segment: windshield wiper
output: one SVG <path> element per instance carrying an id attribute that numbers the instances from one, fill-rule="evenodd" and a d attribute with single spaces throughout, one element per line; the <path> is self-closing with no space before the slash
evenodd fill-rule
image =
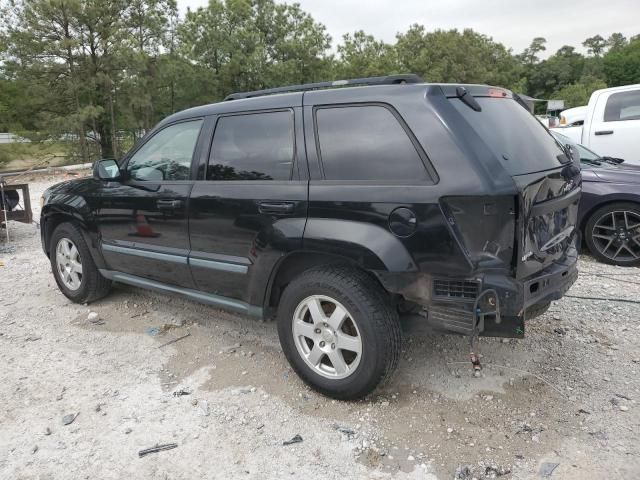
<path id="1" fill-rule="evenodd" d="M 602 156 L 604 157 L 600 157 L 596 160 L 601 161 L 603 161 L 610 164 L 619 165 L 625 162 L 624 161 L 623 159 L 607 156 Z"/>
<path id="2" fill-rule="evenodd" d="M 596 160 L 582 158 L 580 161 L 587 164 L 597 166 L 601 166 L 602 164 L 600 161 Z"/>

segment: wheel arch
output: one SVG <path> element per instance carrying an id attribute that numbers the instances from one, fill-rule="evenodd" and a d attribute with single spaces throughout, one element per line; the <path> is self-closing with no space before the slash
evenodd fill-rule
<path id="1" fill-rule="evenodd" d="M 589 209 L 582 214 L 581 222 L 579 226 L 581 234 L 583 235 L 583 240 L 586 235 L 586 228 L 587 224 L 595 212 L 606 206 L 618 203 L 629 203 L 637 205 L 640 209 L 640 197 L 631 195 L 621 197 L 620 195 L 611 194 L 603 197 L 601 201 L 593 204 L 589 208 Z"/>
<path id="2" fill-rule="evenodd" d="M 81 233 L 88 247 L 95 264 L 100 268 L 104 268 L 105 265 L 104 260 L 97 246 L 97 234 L 91 230 L 90 224 L 80 211 L 71 208 L 67 206 L 53 205 L 44 205 L 41 216 L 41 227 L 42 243 L 45 254 L 49 257 L 51 249 L 50 240 L 53 233 L 60 224 L 67 222 L 76 225 Z"/>
<path id="3" fill-rule="evenodd" d="M 384 289 L 384 287 L 377 277 L 369 270 L 353 259 L 343 255 L 318 251 L 301 250 L 292 252 L 285 256 L 275 265 L 266 288 L 264 303 L 266 310 L 277 309 L 281 295 L 288 284 L 299 275 L 308 270 L 317 267 L 331 265 L 343 265 L 363 271 Z"/>

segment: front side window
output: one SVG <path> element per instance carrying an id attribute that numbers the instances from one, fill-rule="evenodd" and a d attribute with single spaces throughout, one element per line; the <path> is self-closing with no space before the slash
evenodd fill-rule
<path id="1" fill-rule="evenodd" d="M 426 169 L 413 143 L 405 130 L 393 113 L 385 107 L 376 105 L 323 108 L 316 110 L 316 122 L 320 153 L 325 180 L 346 180 L 419 181 L 429 179 Z"/>
<path id="2" fill-rule="evenodd" d="M 621 92 L 612 94 L 608 99 L 606 104 L 604 118 L 605 122 L 613 121 L 640 120 L 640 90 L 635 90 L 633 91 Z"/>
<path id="3" fill-rule="evenodd" d="M 143 181 L 166 181 L 189 180 L 191 176 L 191 162 L 202 123 L 202 119 L 175 124 L 167 127 L 156 134 L 137 151 L 128 162 L 127 169 L 131 179 Z"/>
<path id="4" fill-rule="evenodd" d="M 223 117 L 218 120 L 214 135 L 207 173 L 207 180 L 290 180 L 294 155 L 294 125 L 293 112 L 285 111 L 246 114 Z"/>

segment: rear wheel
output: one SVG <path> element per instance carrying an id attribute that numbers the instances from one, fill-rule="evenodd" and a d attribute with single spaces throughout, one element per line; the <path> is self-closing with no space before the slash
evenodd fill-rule
<path id="1" fill-rule="evenodd" d="M 99 272 L 95 264 L 82 234 L 77 226 L 72 223 L 65 222 L 56 227 L 50 239 L 51 250 L 49 255 L 54 276 L 60 290 L 68 298 L 77 303 L 85 303 L 97 300 L 105 296 L 110 290 L 111 282 L 103 277 Z"/>
<path id="2" fill-rule="evenodd" d="M 376 281 L 363 272 L 353 268 L 336 266 L 328 266 L 309 270 L 291 282 L 283 293 L 278 310 L 278 330 L 281 344 L 288 361 L 300 377 L 313 388 L 328 396 L 339 399 L 354 399 L 364 397 L 392 373 L 397 365 L 401 346 L 400 327 L 398 317 L 386 293 Z"/>
<path id="3" fill-rule="evenodd" d="M 623 266 L 640 266 L 640 204 L 621 202 L 607 205 L 599 209 L 590 216 L 585 228 L 585 241 L 590 251 L 597 259 L 606 263 Z"/>

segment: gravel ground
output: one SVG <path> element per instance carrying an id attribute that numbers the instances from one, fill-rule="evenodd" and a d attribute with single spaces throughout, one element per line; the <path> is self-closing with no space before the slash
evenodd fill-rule
<path id="1" fill-rule="evenodd" d="M 462 479 L 481 478 L 640 479 L 640 303 L 640 270 L 602 265 L 587 256 L 580 257 L 580 278 L 564 300 L 554 303 L 547 314 L 529 323 L 525 340 L 481 339 L 484 369 L 481 378 L 473 378 L 468 362 L 468 340 L 429 332 L 419 324 L 406 325 L 406 343 L 395 379 L 361 402 L 337 402 L 323 397 L 305 387 L 283 359 L 274 323 L 261 323 L 177 298 L 117 285 L 108 298 L 87 307 L 70 303 L 57 289 L 34 226 L 11 223 L 12 243 L 0 242 L 0 314 L 0 479 L 114 478 L 159 479 L 215 478 L 280 479 L 285 478 Z M 40 192 L 61 178 L 30 178 L 32 201 L 37 216 Z M 176 448 L 138 458 L 139 450 L 168 442 L 177 444 Z M 65 415 L 77 415 L 71 424 L 63 425 Z M 303 442 L 282 445 L 299 434 Z M 88 321 L 88 313 L 97 312 L 99 321 Z M 162 344 L 189 334 L 173 344 Z M 609 298 L 597 300 L 574 297 Z"/>

